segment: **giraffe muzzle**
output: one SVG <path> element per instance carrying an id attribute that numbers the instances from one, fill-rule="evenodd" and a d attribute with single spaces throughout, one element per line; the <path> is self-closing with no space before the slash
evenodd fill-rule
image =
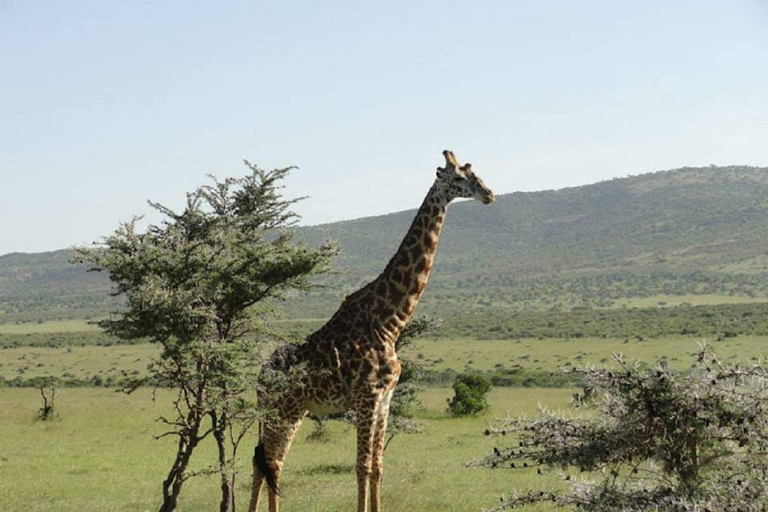
<path id="1" fill-rule="evenodd" d="M 495 194 L 491 193 L 489 195 L 485 196 L 482 198 L 482 202 L 485 204 L 491 204 L 491 203 L 495 202 L 496 199 Z"/>

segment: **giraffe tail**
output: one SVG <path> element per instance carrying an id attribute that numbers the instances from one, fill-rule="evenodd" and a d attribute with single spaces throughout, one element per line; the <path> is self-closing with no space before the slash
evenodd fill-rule
<path id="1" fill-rule="evenodd" d="M 280 495 L 279 489 L 276 480 L 274 471 L 267 463 L 265 450 L 263 442 L 260 441 L 256 448 L 255 448 L 253 461 L 255 466 L 258 470 L 264 476 L 269 487 L 276 495 Z"/>

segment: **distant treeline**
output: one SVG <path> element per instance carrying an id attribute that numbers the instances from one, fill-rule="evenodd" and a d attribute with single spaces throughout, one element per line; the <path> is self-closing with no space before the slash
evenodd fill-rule
<path id="1" fill-rule="evenodd" d="M 768 303 L 749 303 L 745 304 L 731 304 L 664 307 L 603 309 L 576 308 L 566 311 L 550 311 L 506 313 L 493 310 L 482 312 L 453 312 L 444 318 L 443 328 L 424 335 L 429 338 L 506 339 L 562 339 L 601 338 L 637 340 L 679 336 L 724 339 L 743 335 L 768 336 Z M 79 332 L 13 334 L 0 333 L 0 348 L 23 347 L 107 346 L 126 343 L 121 340 L 97 331 Z M 323 320 L 303 321 L 283 321 L 275 326 L 289 338 L 301 339 L 322 325 Z"/>
<path id="2" fill-rule="evenodd" d="M 448 320 L 440 333 L 427 335 L 453 338 L 498 339 L 550 338 L 561 339 L 596 338 L 627 339 L 637 340 L 680 336 L 722 339 L 745 335 L 768 336 L 768 303 L 752 303 L 748 304 L 732 304 L 643 308 L 596 309 L 576 308 L 570 311 L 522 312 L 510 315 L 496 314 L 455 314 Z"/>
<path id="3" fill-rule="evenodd" d="M 499 369 L 482 372 L 472 372 L 484 375 L 495 387 L 578 387 L 583 385 L 583 378 L 579 374 L 540 370 L 516 369 Z M 31 388 L 49 387 L 53 385 L 57 387 L 89 387 L 130 388 L 134 385 L 131 379 L 120 377 L 95 375 L 88 378 L 78 378 L 74 377 L 56 378 L 49 376 L 38 376 L 25 379 L 20 376 L 10 379 L 0 379 L 0 387 Z M 425 370 L 418 381 L 420 386 L 450 386 L 461 373 L 454 370 L 449 369 L 444 371 Z M 142 385 L 155 386 L 153 382 L 147 382 Z"/>
<path id="4" fill-rule="evenodd" d="M 97 387 L 120 388 L 126 388 L 130 387 L 129 379 L 117 378 L 111 376 L 103 377 L 98 374 L 92 377 L 83 379 L 74 377 L 60 378 L 55 378 L 48 376 L 38 376 L 25 379 L 20 376 L 10 379 L 0 379 L 0 388 L 5 387 L 27 388 L 56 387 L 67 387 L 71 388 L 82 387 Z"/>

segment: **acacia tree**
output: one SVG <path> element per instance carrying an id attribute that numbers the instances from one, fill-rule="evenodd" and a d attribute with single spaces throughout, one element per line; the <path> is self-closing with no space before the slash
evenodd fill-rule
<path id="1" fill-rule="evenodd" d="M 500 434 L 516 439 L 514 446 L 503 446 L 476 464 L 494 468 L 528 468 L 539 465 L 539 473 L 546 468 L 573 469 L 590 472 L 596 481 L 567 474 L 564 478 L 573 484 L 569 490 L 542 490 L 516 494 L 502 499 L 498 511 L 542 501 L 589 512 L 644 512 L 648 511 L 699 512 L 764 511 L 768 506 L 768 457 L 768 369 L 761 365 L 722 365 L 712 353 L 702 349 L 693 371 L 680 373 L 660 364 L 654 369 L 643 369 L 637 364 L 627 364 L 619 356 L 617 369 L 579 369 L 586 379 L 586 392 L 575 397 L 577 403 L 595 409 L 597 416 L 582 418 L 546 413 L 532 420 L 510 419 L 485 432 L 489 435 Z"/>
<path id="2" fill-rule="evenodd" d="M 123 224 L 100 244 L 76 250 L 75 261 L 93 263 L 93 269 L 107 271 L 117 294 L 125 297 L 125 309 L 98 324 L 107 332 L 123 339 L 147 339 L 162 346 L 161 354 L 150 366 L 148 380 L 155 385 L 176 389 L 175 416 L 160 418 L 170 428 L 163 436 L 175 436 L 178 442 L 176 456 L 163 483 L 161 512 L 174 511 L 183 483 L 194 473 L 189 470 L 190 458 L 200 442 L 211 434 L 217 445 L 222 494 L 220 511 L 234 511 L 235 459 L 240 441 L 254 422 L 255 406 L 246 399 L 246 392 L 254 388 L 260 346 L 269 334 L 263 317 L 269 310 L 268 299 L 278 298 L 290 290 L 308 290 L 312 285 L 311 276 L 328 271 L 329 260 L 337 253 L 337 246 L 330 241 L 311 249 L 294 242 L 292 229 L 299 217 L 290 209 L 299 199 L 283 199 L 281 182 L 293 168 L 265 171 L 245 161 L 250 171 L 245 177 L 214 181 L 187 194 L 186 206 L 180 214 L 158 203 L 149 203 L 164 219 L 140 231 L 138 218 Z"/>

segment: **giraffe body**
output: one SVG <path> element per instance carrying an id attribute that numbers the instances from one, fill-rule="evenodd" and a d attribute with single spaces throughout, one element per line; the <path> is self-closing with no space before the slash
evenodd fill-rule
<path id="1" fill-rule="evenodd" d="M 269 485 L 269 512 L 279 512 L 278 483 L 287 452 L 304 416 L 309 412 L 320 415 L 351 411 L 355 414 L 357 433 L 358 512 L 379 512 L 382 468 L 382 454 L 391 397 L 401 371 L 394 345 L 415 308 L 427 282 L 448 205 L 455 197 L 473 197 L 487 204 L 495 199 L 493 194 L 472 171 L 469 163 L 460 167 L 451 151 L 445 151 L 446 168 L 438 168 L 437 179 L 427 195 L 402 243 L 382 274 L 361 289 L 347 297 L 330 320 L 303 343 L 280 347 L 264 365 L 259 392 L 259 405 L 265 413 L 260 442 L 254 462 L 252 496 L 249 511 L 256 512 L 264 479 Z"/>

